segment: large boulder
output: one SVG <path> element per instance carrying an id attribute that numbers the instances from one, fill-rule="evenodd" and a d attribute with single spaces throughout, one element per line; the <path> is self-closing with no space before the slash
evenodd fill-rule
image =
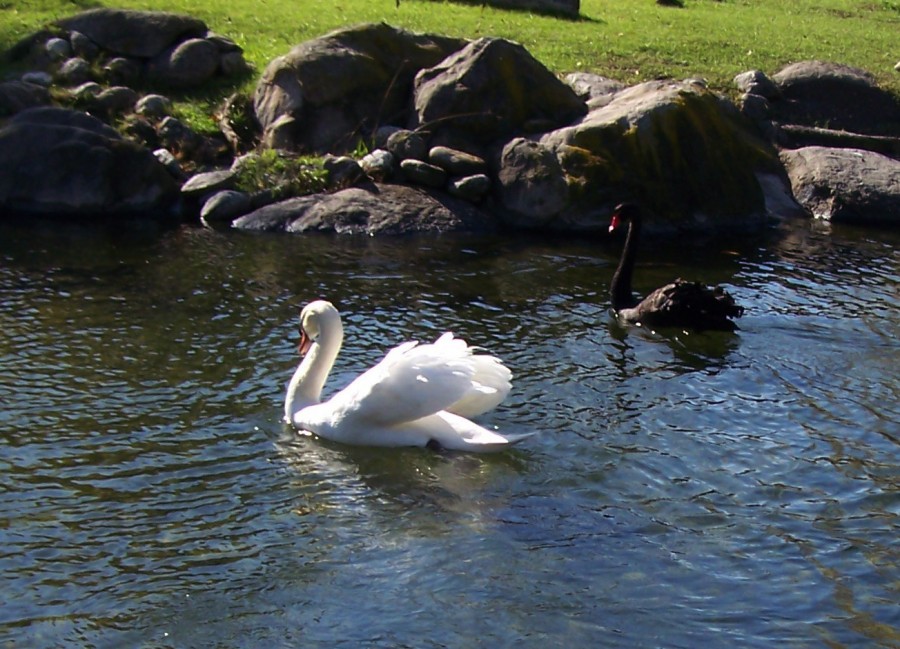
<path id="1" fill-rule="evenodd" d="M 254 113 L 264 132 L 264 140 L 282 147 L 305 152 L 345 152 L 354 149 L 359 138 L 371 134 L 379 126 L 386 124 L 405 125 L 408 120 L 410 91 L 415 74 L 423 68 L 431 67 L 465 45 L 464 40 L 432 35 L 416 34 L 384 24 L 369 24 L 336 31 L 296 46 L 286 55 L 275 59 L 267 66 L 255 90 Z"/>
<path id="2" fill-rule="evenodd" d="M 804 61 L 789 65 L 772 76 L 780 94 L 780 99 L 771 103 L 771 118 L 779 122 L 873 134 L 900 134 L 900 101 L 890 93 L 880 88 L 871 74 L 863 70 L 844 65 L 818 61 Z"/>
<path id="3" fill-rule="evenodd" d="M 94 43 L 104 50 L 123 56 L 145 58 L 154 58 L 178 42 L 195 37 L 204 37 L 208 31 L 204 21 L 188 16 L 164 12 L 141 11 L 118 9 L 99 8 L 85 11 L 74 16 L 55 21 L 57 26 L 69 32 L 77 32 L 86 36 Z"/>
<path id="4" fill-rule="evenodd" d="M 795 197 L 817 218 L 839 222 L 861 223 L 872 222 L 900 225 L 900 160 L 866 150 L 811 146 L 798 149 L 782 151 L 781 156 L 789 176 Z"/>
<path id="5" fill-rule="evenodd" d="M 320 194 L 294 198 L 263 207 L 234 221 L 233 227 L 245 230 L 280 231 L 297 233 L 316 232 L 330 232 L 360 234 L 405 234 L 427 232 L 471 231 L 484 232 L 495 231 L 497 224 L 493 217 L 467 202 L 436 192 L 409 186 L 384 184 L 372 184 L 364 187 L 352 187 L 330 194 Z"/>
<path id="6" fill-rule="evenodd" d="M 561 81 L 519 44 L 499 38 L 481 38 L 471 43 L 432 68 L 420 71 L 415 80 L 415 128 L 432 132 L 433 142 L 455 145 L 473 142 L 491 142 L 517 134 L 543 132 L 571 123 L 587 112 L 586 104 L 571 87 Z"/>
<path id="7" fill-rule="evenodd" d="M 565 181 L 565 195 L 559 197 L 559 185 L 543 182 L 553 193 L 546 202 L 553 210 L 539 215 L 544 227 L 567 230 L 579 229 L 600 230 L 607 228 L 609 212 L 614 204 L 626 199 L 642 201 L 653 216 L 644 226 L 651 230 L 754 228 L 767 221 L 766 194 L 758 178 L 764 174 L 770 187 L 772 178 L 788 183 L 774 147 L 760 138 L 732 104 L 709 90 L 700 81 L 650 81 L 620 91 L 605 105 L 595 109 L 574 125 L 548 133 L 536 140 L 539 145 L 555 154 Z M 534 222 L 535 214 L 521 214 L 521 208 L 504 200 L 509 221 Z M 504 191 L 513 196 L 517 181 L 513 176 Z"/>
<path id="8" fill-rule="evenodd" d="M 20 80 L 13 80 L 0 83 L 0 117 L 12 115 L 27 109 L 47 105 L 51 102 L 50 92 L 46 87 Z"/>
<path id="9" fill-rule="evenodd" d="M 4 162 L 4 172 L 0 176 L 0 210 L 10 213 L 54 215 L 72 217 L 103 217 L 141 214 L 161 219 L 172 217 L 178 196 L 177 186 L 165 168 L 151 152 L 124 139 L 113 129 L 90 115 L 65 109 L 41 107 L 21 112 L 7 122 L 0 132 L 0 157 Z"/>

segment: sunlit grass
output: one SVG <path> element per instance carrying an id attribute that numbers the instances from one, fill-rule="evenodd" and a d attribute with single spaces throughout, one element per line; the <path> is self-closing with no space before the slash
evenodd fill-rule
<path id="1" fill-rule="evenodd" d="M 350 24 L 382 21 L 407 29 L 470 38 L 494 36 L 517 40 L 550 69 L 561 74 L 578 70 L 597 72 L 629 83 L 659 77 L 704 77 L 717 89 L 730 89 L 733 76 L 748 69 L 760 69 L 770 74 L 787 64 L 804 59 L 830 60 L 870 70 L 882 85 L 900 94 L 900 74 L 892 69 L 900 55 L 897 47 L 900 30 L 900 0 L 685 0 L 685 8 L 660 7 L 652 0 L 582 0 L 580 20 L 571 20 L 469 4 L 424 0 L 381 0 L 123 0 L 113 3 L 55 0 L 0 0 L 0 46 L 5 47 L 53 20 L 95 6 L 164 10 L 190 14 L 205 20 L 212 29 L 239 42 L 256 71 L 244 84 L 249 90 L 268 61 L 303 41 Z"/>

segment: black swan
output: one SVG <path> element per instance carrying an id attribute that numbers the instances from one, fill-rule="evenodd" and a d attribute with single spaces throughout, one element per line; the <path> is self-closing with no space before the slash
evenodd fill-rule
<path id="1" fill-rule="evenodd" d="M 629 223 L 624 249 L 610 286 L 610 295 L 613 309 L 623 321 L 650 327 L 682 327 L 699 331 L 708 330 L 733 331 L 739 327 L 730 319 L 740 317 L 744 311 L 722 287 L 710 288 L 696 282 L 689 282 L 679 279 L 653 291 L 642 300 L 635 299 L 631 287 L 633 270 L 636 258 L 638 242 L 642 225 L 640 208 L 635 203 L 622 203 L 614 209 L 609 229 L 610 234 L 624 223 Z"/>

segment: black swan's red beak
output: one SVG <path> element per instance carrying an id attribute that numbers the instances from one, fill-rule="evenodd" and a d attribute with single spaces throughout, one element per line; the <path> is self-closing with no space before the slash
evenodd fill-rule
<path id="1" fill-rule="evenodd" d="M 621 223 L 621 218 L 618 212 L 614 212 L 611 219 L 608 232 L 611 233 L 619 227 Z"/>

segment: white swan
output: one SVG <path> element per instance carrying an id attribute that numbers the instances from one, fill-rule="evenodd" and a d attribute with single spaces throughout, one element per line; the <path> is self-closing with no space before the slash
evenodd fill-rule
<path id="1" fill-rule="evenodd" d="M 510 390 L 511 371 L 495 357 L 476 353 L 462 340 L 446 332 L 435 343 L 420 345 L 414 341 L 404 343 L 389 351 L 379 363 L 361 375 L 326 402 L 320 403 L 322 389 L 342 345 L 343 327 L 337 310 L 330 302 L 320 300 L 308 304 L 301 312 L 299 351 L 303 357 L 288 386 L 285 401 L 285 421 L 298 428 L 332 440 L 350 444 L 376 446 L 413 446 L 484 452 L 501 450 L 531 434 L 506 436 L 490 431 L 468 419 L 497 406 Z"/>

